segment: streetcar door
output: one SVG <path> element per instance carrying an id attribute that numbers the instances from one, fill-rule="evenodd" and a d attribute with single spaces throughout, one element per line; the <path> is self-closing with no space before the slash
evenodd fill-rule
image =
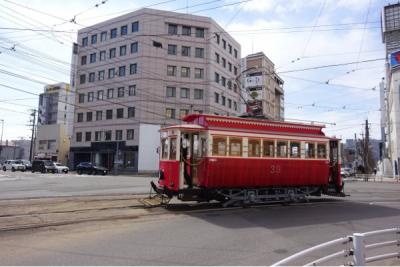
<path id="1" fill-rule="evenodd" d="M 198 177 L 198 166 L 201 161 L 203 154 L 204 149 L 201 147 L 205 146 L 205 142 L 201 138 L 199 132 L 187 132 L 181 131 L 181 160 L 183 179 L 185 186 L 189 188 L 197 185 Z"/>
<path id="2" fill-rule="evenodd" d="M 336 140 L 332 140 L 329 142 L 330 160 L 330 182 L 333 183 L 338 184 L 340 178 L 339 175 L 340 175 L 339 168 L 339 150 L 338 141 Z"/>

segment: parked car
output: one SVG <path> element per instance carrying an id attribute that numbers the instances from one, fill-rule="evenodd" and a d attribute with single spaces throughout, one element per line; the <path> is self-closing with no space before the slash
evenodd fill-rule
<path id="1" fill-rule="evenodd" d="M 56 173 L 57 171 L 57 170 L 53 162 L 49 160 L 34 160 L 32 163 L 32 170 L 31 168 L 32 173 L 37 172 L 47 173 L 49 172 Z"/>
<path id="2" fill-rule="evenodd" d="M 69 168 L 61 164 L 62 163 L 55 162 L 54 165 L 56 168 L 58 173 L 67 173 L 69 172 Z"/>
<path id="3" fill-rule="evenodd" d="M 88 162 L 81 162 L 76 166 L 76 170 L 78 174 L 86 173 L 89 174 L 100 174 L 105 175 L 108 173 L 108 169 L 104 167 L 100 166 L 98 166 L 94 163 Z"/>
<path id="4" fill-rule="evenodd" d="M 26 170 L 30 170 L 32 169 L 32 165 L 30 161 L 28 160 L 19 160 L 20 163 L 24 165 Z"/>
<path id="5" fill-rule="evenodd" d="M 349 171 L 345 168 L 341 168 L 341 176 L 344 178 L 351 176 L 350 175 Z"/>
<path id="6" fill-rule="evenodd" d="M 18 170 L 19 170 L 23 172 L 26 170 L 25 165 L 24 165 L 19 161 L 21 160 L 7 160 L 3 163 L 2 167 L 3 171 L 12 170 L 10 171 L 14 172 Z"/>

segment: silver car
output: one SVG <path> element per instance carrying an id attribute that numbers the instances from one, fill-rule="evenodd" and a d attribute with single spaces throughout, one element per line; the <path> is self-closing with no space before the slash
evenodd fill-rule
<path id="1" fill-rule="evenodd" d="M 26 169 L 25 165 L 20 162 L 22 161 L 18 160 L 7 160 L 3 163 L 2 167 L 3 171 L 12 170 L 10 171 L 14 172 L 18 170 L 24 172 Z"/>

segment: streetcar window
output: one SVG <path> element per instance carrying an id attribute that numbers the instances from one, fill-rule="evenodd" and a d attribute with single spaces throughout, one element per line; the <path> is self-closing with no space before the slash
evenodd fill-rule
<path id="1" fill-rule="evenodd" d="M 315 144 L 313 143 L 305 143 L 305 157 L 308 158 L 315 158 Z"/>
<path id="2" fill-rule="evenodd" d="M 274 141 L 266 140 L 264 140 L 263 143 L 263 156 L 266 157 L 274 157 L 274 149 L 275 151 L 274 146 Z"/>
<path id="3" fill-rule="evenodd" d="M 201 157 L 207 156 L 206 155 L 207 151 L 207 147 L 206 138 L 201 138 Z"/>
<path id="4" fill-rule="evenodd" d="M 290 157 L 293 158 L 300 158 L 300 143 L 298 142 L 290 142 Z"/>
<path id="5" fill-rule="evenodd" d="M 317 147 L 317 157 L 320 158 L 326 158 L 327 153 L 326 152 L 326 144 L 318 144 Z"/>
<path id="6" fill-rule="evenodd" d="M 260 140 L 254 140 L 249 139 L 248 144 L 248 156 L 251 157 L 260 157 L 261 149 L 261 144 Z"/>
<path id="7" fill-rule="evenodd" d="M 226 154 L 227 147 L 226 146 L 226 138 L 224 137 L 213 137 L 213 155 L 221 156 L 225 156 Z"/>
<path id="8" fill-rule="evenodd" d="M 168 159 L 168 140 L 169 139 L 165 138 L 161 140 L 161 147 L 162 151 L 161 156 L 162 154 L 162 159 Z"/>
<path id="9" fill-rule="evenodd" d="M 278 141 L 277 144 L 277 157 L 281 157 L 286 158 L 287 156 L 287 150 L 288 146 L 287 141 Z"/>
<path id="10" fill-rule="evenodd" d="M 172 160 L 176 160 L 177 148 L 177 141 L 176 137 L 170 139 L 170 148 L 169 159 Z"/>
<path id="11" fill-rule="evenodd" d="M 230 138 L 230 148 L 229 150 L 230 156 L 242 156 L 242 139 L 240 138 Z"/>

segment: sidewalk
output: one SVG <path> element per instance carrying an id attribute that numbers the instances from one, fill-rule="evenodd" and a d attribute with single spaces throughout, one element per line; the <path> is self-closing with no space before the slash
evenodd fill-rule
<path id="1" fill-rule="evenodd" d="M 378 175 L 369 174 L 371 175 L 367 175 L 367 181 L 365 179 L 364 175 L 357 175 L 352 177 L 344 178 L 342 179 L 345 181 L 351 182 L 353 181 L 370 182 L 376 182 L 395 183 L 400 183 L 399 179 L 397 178 L 390 177 Z"/>

